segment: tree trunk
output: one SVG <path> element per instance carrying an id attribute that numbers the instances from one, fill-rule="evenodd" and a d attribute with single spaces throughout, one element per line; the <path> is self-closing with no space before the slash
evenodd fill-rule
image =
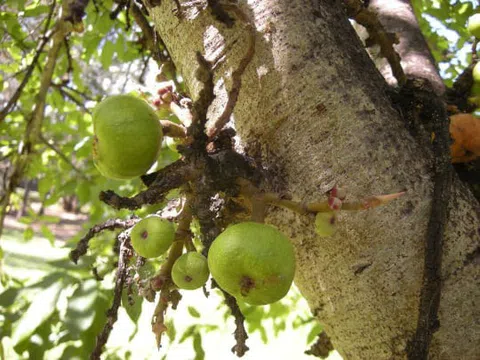
<path id="1" fill-rule="evenodd" d="M 391 193 L 406 189 L 407 195 L 387 206 L 360 212 L 341 212 L 337 233 L 328 239 L 315 236 L 312 216 L 299 216 L 283 210 L 271 210 L 268 220 L 291 237 L 296 247 L 298 266 L 295 281 L 307 300 L 313 313 L 325 327 L 336 349 L 347 359 L 380 359 L 405 358 L 407 343 L 415 332 L 423 274 L 424 242 L 429 217 L 432 191 L 432 156 L 430 150 L 419 145 L 406 129 L 400 116 L 392 107 L 386 93 L 386 83 L 366 53 L 345 15 L 340 2 L 329 0 L 250 0 L 240 6 L 256 29 L 255 53 L 242 78 L 242 85 L 234 113 L 234 123 L 244 148 L 259 159 L 272 176 L 269 185 L 274 191 L 291 193 L 296 200 L 322 199 L 325 191 L 338 184 L 348 189 L 349 199 L 359 199 L 367 195 Z M 443 253 L 443 286 L 439 313 L 440 327 L 433 337 L 430 353 L 431 359 L 474 358 L 478 356 L 479 310 L 475 302 L 479 295 L 479 208 L 474 198 L 462 184 L 455 180 Z M 202 85 L 195 79 L 195 51 L 201 51 L 210 61 L 224 54 L 226 59 L 215 67 L 217 99 L 211 109 L 211 120 L 221 113 L 226 99 L 225 88 L 231 89 L 231 75 L 247 51 L 248 31 L 238 19 L 232 29 L 214 19 L 209 10 L 186 8 L 182 19 L 174 15 L 174 2 L 162 1 L 160 5 L 150 9 L 156 28 L 195 99 Z"/>

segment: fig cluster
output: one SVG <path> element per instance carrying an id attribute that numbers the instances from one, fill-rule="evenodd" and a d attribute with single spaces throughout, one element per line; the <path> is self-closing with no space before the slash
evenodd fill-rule
<path id="1" fill-rule="evenodd" d="M 229 227 L 214 240 L 209 250 L 208 258 L 195 251 L 190 251 L 178 257 L 171 268 L 171 280 L 179 289 L 192 290 L 202 287 L 209 278 L 210 272 L 217 283 L 223 290 L 240 300 L 253 305 L 265 305 L 279 300 L 286 295 L 292 283 L 295 271 L 295 257 L 293 246 L 288 238 L 274 227 L 264 224 L 252 222 L 244 222 Z M 162 126 L 155 110 L 142 99 L 129 95 L 118 95 L 108 97 L 97 106 L 93 113 L 94 137 L 93 155 L 95 166 L 106 177 L 116 179 L 131 179 L 145 174 L 157 160 L 163 137 Z M 148 216 L 135 224 L 130 231 L 131 245 L 136 253 L 145 258 L 156 258 L 165 254 L 175 241 L 175 227 L 173 223 L 158 216 Z"/>
<path id="2" fill-rule="evenodd" d="M 293 246 L 288 238 L 282 233 L 272 226 L 253 222 L 243 222 L 229 227 L 213 241 L 208 254 L 208 260 L 200 253 L 193 251 L 188 252 L 180 256 L 172 266 L 171 277 L 173 282 L 179 289 L 192 290 L 202 287 L 208 279 L 211 271 L 212 276 L 221 288 L 239 300 L 254 305 L 264 305 L 278 301 L 286 295 L 293 281 L 295 270 L 295 256 Z M 172 223 L 157 216 L 150 216 L 138 222 L 131 230 L 130 234 L 132 247 L 140 256 L 147 258 L 155 258 L 164 254 L 171 246 L 175 237 L 175 231 Z"/>

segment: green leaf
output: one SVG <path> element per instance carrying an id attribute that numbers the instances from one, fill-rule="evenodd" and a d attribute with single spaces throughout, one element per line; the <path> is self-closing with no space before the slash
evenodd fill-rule
<path id="1" fill-rule="evenodd" d="M 175 340 L 176 334 L 176 329 L 174 323 L 175 322 L 171 319 L 169 319 L 165 324 L 167 329 L 166 332 L 170 340 L 170 342 L 173 342 Z"/>
<path id="2" fill-rule="evenodd" d="M 312 328 L 308 334 L 307 337 L 307 344 L 309 344 L 322 332 L 323 328 L 319 323 L 316 323 Z"/>
<path id="3" fill-rule="evenodd" d="M 179 344 L 183 343 L 185 341 L 195 333 L 197 325 L 192 325 L 188 327 L 182 335 L 179 341 Z"/>
<path id="4" fill-rule="evenodd" d="M 60 218 L 59 216 L 47 215 L 42 215 L 38 217 L 38 221 L 39 220 L 43 222 L 54 223 L 56 224 L 60 222 Z"/>
<path id="5" fill-rule="evenodd" d="M 11 287 L 4 291 L 5 292 L 0 293 L 0 305 L 1 303 L 3 308 L 7 308 L 14 304 L 15 300 L 20 292 L 20 289 Z"/>
<path id="6" fill-rule="evenodd" d="M 111 41 L 107 41 L 104 46 L 103 46 L 100 60 L 102 65 L 103 69 L 108 70 L 111 64 L 113 58 L 114 50 L 114 45 Z"/>
<path id="7" fill-rule="evenodd" d="M 50 9 L 50 6 L 44 5 L 39 5 L 37 6 L 29 6 L 25 9 L 24 16 L 25 17 L 34 17 L 43 14 L 48 13 Z"/>
<path id="8" fill-rule="evenodd" d="M 44 237 L 49 240 L 50 243 L 53 247 L 55 240 L 55 236 L 51 230 L 46 225 L 42 225 L 41 227 L 41 231 Z"/>
<path id="9" fill-rule="evenodd" d="M 195 356 L 194 360 L 204 360 L 205 356 L 205 352 L 202 345 L 202 341 L 200 333 L 196 332 L 194 335 L 193 340 L 193 345 L 195 352 Z"/>
<path id="10" fill-rule="evenodd" d="M 26 228 L 23 233 L 23 237 L 25 241 L 30 241 L 34 236 L 34 232 L 33 228 L 29 226 L 29 227 Z"/>
<path id="11" fill-rule="evenodd" d="M 63 288 L 62 282 L 56 282 L 46 289 L 37 293 L 26 312 L 25 312 L 16 325 L 13 331 L 12 340 L 14 344 L 18 344 L 27 338 L 47 319 L 56 311 L 56 304 L 60 293 Z"/>
<path id="12" fill-rule="evenodd" d="M 143 297 L 138 296 L 138 291 L 136 286 L 133 286 L 131 297 L 133 300 L 133 305 L 130 305 L 128 298 L 128 294 L 126 288 L 122 293 L 122 305 L 125 309 L 128 315 L 134 324 L 137 324 L 139 318 L 141 314 L 142 309 Z"/>
<path id="13" fill-rule="evenodd" d="M 200 318 L 201 315 L 200 314 L 194 307 L 190 306 L 188 306 L 188 312 L 192 317 L 196 318 Z"/>
<path id="14" fill-rule="evenodd" d="M 80 283 L 78 287 L 69 299 L 66 313 L 64 323 L 71 335 L 76 339 L 81 333 L 90 328 L 95 317 L 94 305 L 97 299 L 98 285 L 97 281 L 90 279 Z"/>

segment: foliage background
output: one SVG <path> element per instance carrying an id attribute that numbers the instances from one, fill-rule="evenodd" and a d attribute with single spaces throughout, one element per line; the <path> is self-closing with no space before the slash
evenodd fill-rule
<path id="1" fill-rule="evenodd" d="M 35 359 L 48 358 L 86 359 L 93 347 L 96 335 L 103 326 L 106 311 L 112 299 L 113 274 L 116 255 L 113 250 L 114 234 L 105 233 L 92 240 L 89 253 L 77 267 L 67 259 L 68 252 L 89 228 L 112 217 L 125 218 L 132 215 L 129 211 L 114 211 L 99 201 L 98 192 L 109 189 L 125 196 L 134 195 L 142 186 L 139 180 L 117 181 L 104 178 L 95 169 L 91 158 L 92 134 L 91 112 L 98 101 L 106 95 L 132 91 L 147 98 L 154 89 L 159 69 L 146 45 L 140 29 L 123 10 L 113 20 L 111 15 L 118 5 L 111 0 L 89 2 L 82 33 L 73 34 L 61 49 L 48 97 L 40 148 L 36 153 L 18 191 L 12 196 L 9 209 L 11 215 L 25 210 L 20 219 L 27 226 L 23 232 L 7 231 L 2 235 L 0 305 L 0 359 L 27 358 Z M 0 108 L 4 108 L 24 79 L 44 34 L 52 1 L 5 0 L 0 3 Z M 477 1 L 451 1 L 413 0 L 413 5 L 423 31 L 447 86 L 471 63 L 472 38 L 466 32 L 466 21 L 477 10 Z M 218 339 L 220 333 L 231 333 L 227 311 L 217 296 L 205 305 L 202 292 L 196 292 L 184 301 L 184 314 L 167 313 L 175 322 L 170 324 L 168 349 L 177 347 L 187 341 L 195 351 L 195 359 L 209 358 L 220 346 L 228 350 L 233 342 L 216 342 L 216 350 L 204 348 L 205 338 Z M 265 343 L 272 343 L 279 334 L 288 330 L 288 337 L 303 338 L 302 348 L 306 348 L 321 330 L 321 325 L 314 322 L 303 299 L 295 290 L 287 298 L 271 306 L 245 309 L 249 331 Z M 0 173 L 7 174 L 13 155 L 21 146 L 27 118 L 34 104 L 47 53 L 42 52 L 16 104 L 0 124 Z M 73 204 L 74 209 L 88 215 L 81 232 L 67 241 L 56 239 L 50 227 L 59 221 L 58 217 L 46 215 L 42 210 L 61 202 Z M 149 317 L 153 309 L 139 297 L 133 307 L 127 305 L 120 324 L 130 324 L 132 340 L 149 333 Z M 133 349 L 111 340 L 107 359 L 138 359 Z M 175 161 L 179 156 L 170 140 L 166 140 L 155 168 L 159 169 Z M 141 216 L 162 208 L 158 206 L 138 210 L 135 214 Z M 106 278 L 97 282 L 91 273 L 94 267 Z M 152 274 L 157 264 L 146 265 L 145 276 Z M 128 331 L 117 330 L 113 337 L 122 338 Z M 41 223 L 40 235 L 33 230 L 33 223 Z M 211 314 L 220 314 L 215 323 L 210 321 Z M 33 207 L 33 203 L 41 204 L 40 209 Z M 170 120 L 177 120 L 170 114 Z"/>

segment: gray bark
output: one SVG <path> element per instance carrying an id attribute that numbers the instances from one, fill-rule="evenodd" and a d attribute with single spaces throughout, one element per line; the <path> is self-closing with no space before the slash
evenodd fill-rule
<path id="1" fill-rule="evenodd" d="M 366 53 L 337 1 L 251 0 L 241 3 L 241 7 L 257 30 L 255 55 L 243 77 L 243 84 L 234 113 L 234 123 L 245 149 L 259 158 L 272 175 L 270 185 L 274 190 L 291 193 L 296 200 L 322 199 L 324 192 L 336 184 L 347 187 L 350 199 L 359 199 L 367 195 L 392 193 L 406 189 L 407 195 L 387 206 L 360 212 L 341 212 L 337 232 L 332 238 L 320 238 L 314 234 L 313 216 L 298 216 L 287 211 L 275 209 L 271 211 L 268 220 L 290 236 L 296 247 L 298 268 L 295 281 L 307 300 L 313 313 L 325 327 L 335 347 L 347 359 L 405 359 L 406 344 L 415 331 L 423 269 L 424 242 L 431 201 L 431 153 L 411 137 L 398 113 L 393 110 L 385 93 L 385 82 Z M 434 335 L 430 352 L 432 359 L 478 358 L 479 321 L 479 231 L 480 225 L 478 204 L 467 190 L 456 180 L 445 242 L 442 273 L 444 282 L 439 313 L 440 329 Z M 209 12 L 189 8 L 183 21 L 173 15 L 174 1 L 162 1 L 160 6 L 150 9 L 155 25 L 194 99 L 202 86 L 195 78 L 195 51 L 201 51 L 210 60 L 225 52 L 225 60 L 215 68 L 218 98 L 211 110 L 212 120 L 220 113 L 225 100 L 225 89 L 232 85 L 230 76 L 246 50 L 247 34 L 239 21 L 231 30 L 212 18 Z"/>

